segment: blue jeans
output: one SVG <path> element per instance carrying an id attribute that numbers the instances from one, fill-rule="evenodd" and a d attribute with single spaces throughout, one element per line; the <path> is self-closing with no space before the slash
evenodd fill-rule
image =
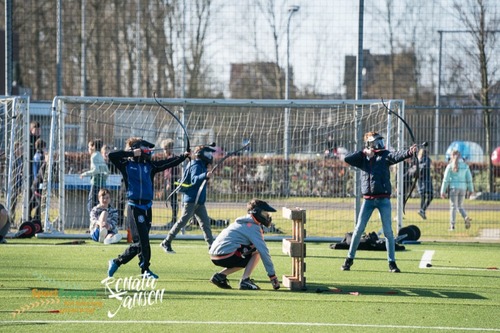
<path id="1" fill-rule="evenodd" d="M 379 199 L 371 199 L 367 200 L 365 199 L 361 207 L 357 222 L 353 234 L 348 254 L 348 258 L 354 259 L 361 237 L 365 230 L 367 224 L 374 210 L 378 209 L 381 220 L 386 243 L 388 261 L 395 261 L 395 241 L 392 229 L 391 206 L 390 198 L 381 198 Z"/>

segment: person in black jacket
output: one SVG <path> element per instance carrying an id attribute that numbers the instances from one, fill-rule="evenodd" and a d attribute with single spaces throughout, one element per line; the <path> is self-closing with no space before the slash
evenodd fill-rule
<path id="1" fill-rule="evenodd" d="M 127 140 L 127 150 L 111 152 L 109 155 L 110 160 L 117 168 L 121 172 L 126 189 L 127 205 L 127 216 L 132 235 L 133 242 L 122 254 L 108 262 L 108 276 L 111 278 L 120 266 L 127 263 L 137 255 L 139 256 L 139 266 L 142 274 L 149 278 L 157 279 L 159 277 L 150 270 L 150 265 L 151 251 L 149 239 L 149 233 L 152 221 L 152 206 L 154 195 L 154 185 L 153 181 L 155 174 L 176 166 L 183 162 L 189 155 L 189 151 L 180 156 L 158 161 L 152 161 L 151 158 L 153 152 L 154 144 L 148 142 L 140 138 L 132 137 Z"/>
<path id="2" fill-rule="evenodd" d="M 430 204 L 433 199 L 433 187 L 431 175 L 431 160 L 428 156 L 428 153 L 426 149 L 421 149 L 418 153 L 419 168 L 420 172 L 418 182 L 418 191 L 421 197 L 420 209 L 418 213 L 425 221 L 426 217 L 426 211 Z"/>
<path id="3" fill-rule="evenodd" d="M 364 134 L 365 148 L 361 151 L 354 152 L 350 153 L 345 156 L 345 162 L 361 170 L 361 192 L 364 198 L 353 234 L 347 257 L 341 268 L 345 271 L 348 271 L 352 265 L 361 237 L 374 210 L 378 209 L 382 221 L 383 231 L 385 236 L 387 253 L 389 264 L 389 271 L 399 273 L 400 271 L 395 262 L 395 241 L 392 226 L 390 198 L 391 194 L 390 171 L 390 166 L 399 163 L 412 156 L 417 152 L 417 145 L 412 145 L 409 149 L 392 152 L 385 149 L 384 138 L 376 132 L 368 132 Z"/>

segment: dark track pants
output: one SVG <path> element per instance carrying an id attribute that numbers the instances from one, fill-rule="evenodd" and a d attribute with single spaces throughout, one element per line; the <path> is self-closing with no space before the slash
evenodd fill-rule
<path id="1" fill-rule="evenodd" d="M 137 255 L 139 256 L 139 267 L 141 267 L 141 273 L 149 269 L 151 256 L 151 250 L 149 238 L 149 233 L 152 221 L 152 212 L 151 208 L 144 210 L 133 206 L 127 205 L 127 216 L 132 236 L 133 242 L 115 261 L 120 265 L 128 263 L 131 260 Z"/>

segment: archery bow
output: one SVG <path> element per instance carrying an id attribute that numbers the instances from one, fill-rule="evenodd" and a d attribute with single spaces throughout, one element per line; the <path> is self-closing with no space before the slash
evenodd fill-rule
<path id="1" fill-rule="evenodd" d="M 190 147 L 190 143 L 189 136 L 187 132 L 186 128 L 184 125 L 176 115 L 167 108 L 167 107 L 160 103 L 156 96 L 156 90 L 153 94 L 154 99 L 157 104 L 163 109 L 169 113 L 179 124 L 183 130 L 186 138 L 187 147 L 186 145 L 186 151 L 189 152 L 191 151 Z M 185 175 L 178 186 L 173 190 L 167 198 L 167 202 L 173 194 L 178 192 L 179 191 L 187 176 L 187 172 L 186 171 Z M 190 160 L 190 157 L 187 158 Z"/>
<path id="2" fill-rule="evenodd" d="M 419 163 L 417 155 L 417 151 L 413 156 L 412 155 L 415 167 L 414 180 L 405 199 L 404 198 L 403 209 L 403 213 L 405 213 L 405 208 L 408 200 L 411 196 L 413 191 L 415 188 L 418 181 L 420 172 L 419 167 Z M 416 141 L 415 137 L 411 128 L 404 118 L 403 118 L 398 114 L 389 108 L 385 103 L 383 99 L 382 98 L 381 102 L 388 112 L 394 115 L 403 123 L 407 130 L 411 138 L 412 142 L 412 144 L 417 144 Z M 426 142 L 421 145 L 426 145 Z"/>
<path id="3" fill-rule="evenodd" d="M 211 172 L 212 172 L 226 160 L 230 157 L 233 156 L 247 148 L 250 144 L 250 141 L 244 145 L 236 150 L 231 152 L 227 154 L 222 158 L 214 165 L 210 171 Z M 195 201 L 195 205 L 197 204 L 201 193 L 206 184 L 207 180 L 208 179 L 205 179 L 200 186 Z"/>
<path id="4" fill-rule="evenodd" d="M 186 151 L 189 152 L 190 152 L 190 143 L 189 136 L 186 129 L 184 125 L 176 115 L 165 106 L 159 102 L 159 101 L 156 96 L 156 92 L 154 92 L 153 95 L 154 99 L 157 104 L 171 115 L 179 124 L 183 130 L 185 135 L 187 144 Z"/>

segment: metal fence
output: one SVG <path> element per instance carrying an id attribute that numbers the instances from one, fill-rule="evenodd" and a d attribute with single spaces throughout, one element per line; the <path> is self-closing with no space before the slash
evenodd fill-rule
<path id="1" fill-rule="evenodd" d="M 228 160 L 217 171 L 209 188 L 207 205 L 216 233 L 230 221 L 244 214 L 245 201 L 257 196 L 267 200 L 277 207 L 301 207 L 308 210 L 308 238 L 323 240 L 338 239 L 353 228 L 355 213 L 359 203 L 356 182 L 356 171 L 342 161 L 343 154 L 356 148 L 363 132 L 372 129 L 385 133 L 391 148 L 400 149 L 408 146 L 409 137 L 401 123 L 394 117 L 389 116 L 380 101 L 335 101 L 203 100 L 167 99 L 161 101 L 176 114 L 189 131 L 192 146 L 216 141 L 219 154 L 216 158 L 239 147 L 250 139 L 251 146 L 241 154 Z M 113 149 L 121 149 L 129 136 L 141 136 L 157 144 L 156 158 L 162 158 L 161 140 L 168 137 L 176 141 L 175 149 L 178 154 L 185 149 L 185 137 L 179 125 L 151 99 L 57 97 L 54 101 L 54 112 L 37 115 L 42 122 L 42 128 L 50 128 L 49 133 L 42 133 L 49 143 L 47 154 L 51 172 L 46 174 L 49 185 L 43 199 L 47 232 L 85 235 L 88 224 L 86 209 L 89 180 L 78 177 L 90 164 L 90 157 L 86 151 L 87 141 L 99 137 Z M 440 108 L 439 113 L 439 131 L 436 131 L 436 108 L 405 107 L 403 101 L 390 101 L 389 106 L 400 113 L 412 128 L 418 141 L 428 141 L 433 163 L 434 199 L 428 212 L 428 219 L 423 221 L 417 213 L 419 204 L 418 193 L 414 193 L 408 204 L 405 216 L 402 212 L 403 168 L 394 169 L 393 194 L 395 228 L 415 224 L 421 229 L 422 239 L 435 240 L 441 239 L 487 241 L 499 241 L 499 206 L 493 193 L 466 202 L 466 207 L 473 219 L 472 229 L 459 228 L 453 233 L 448 232 L 449 216 L 448 202 L 438 198 L 447 147 L 454 141 L 472 141 L 484 148 L 485 132 L 481 126 L 483 110 L 476 108 Z M 165 194 L 166 180 L 158 174 L 155 185 L 156 195 L 153 233 L 164 234 L 172 217 L 170 207 L 166 207 Z M 471 163 L 476 189 L 486 192 L 488 179 L 488 152 L 483 152 L 482 163 Z M 274 217 L 275 227 L 268 231 L 270 236 L 284 237 L 291 234 L 290 224 L 278 215 Z M 499 145 L 498 131 L 499 109 L 493 109 L 491 114 L 493 127 L 492 147 Z M 120 175 L 116 174 L 109 178 L 108 187 L 115 191 L 113 202 L 119 202 Z M 382 227 L 375 213 L 366 231 L 379 231 Z M 499 167 L 493 167 L 494 193 L 499 186 Z M 200 234 L 194 220 L 186 232 L 190 235 Z M 284 151 L 288 143 L 290 155 L 286 158 Z M 11 173 L 7 167 L 3 173 L 4 177 Z M 438 147 L 437 154 L 433 153 L 433 147 Z"/>

